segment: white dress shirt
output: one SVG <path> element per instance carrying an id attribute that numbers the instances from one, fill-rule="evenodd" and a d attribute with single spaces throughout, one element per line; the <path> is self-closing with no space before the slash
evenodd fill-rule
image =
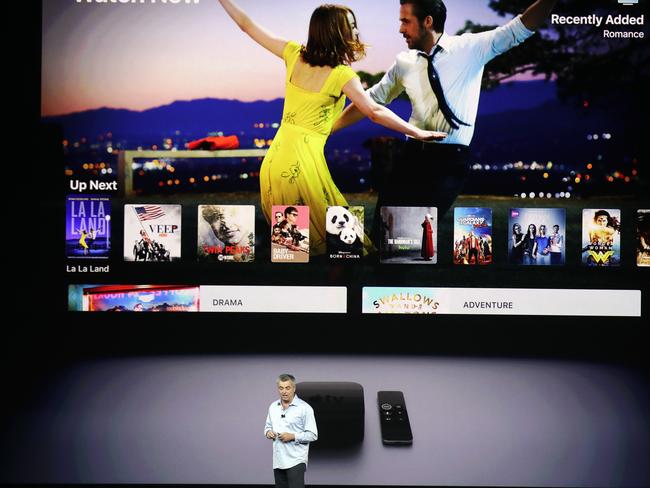
<path id="1" fill-rule="evenodd" d="M 467 33 L 459 36 L 442 34 L 437 44 L 442 48 L 433 59 L 433 64 L 439 76 L 446 100 L 455 115 L 470 126 L 461 125 L 458 129 L 451 128 L 441 111 L 428 79 L 427 60 L 418 54 L 418 50 L 411 50 L 398 54 L 396 61 L 386 73 L 380 82 L 369 89 L 368 93 L 378 103 L 384 105 L 389 103 L 405 90 L 412 103 L 412 112 L 409 122 L 422 129 L 448 132 L 448 136 L 438 143 L 469 145 L 472 139 L 478 106 L 484 65 L 492 59 L 519 44 L 535 33 L 524 26 L 519 15 L 505 25 L 492 30 L 480 33 Z"/>
<path id="2" fill-rule="evenodd" d="M 301 463 L 307 464 L 308 460 L 309 443 L 317 440 L 318 433 L 313 408 L 295 394 L 293 399 L 285 411 L 280 400 L 274 401 L 269 407 L 264 432 L 264 436 L 270 430 L 276 433 L 276 437 L 273 441 L 273 469 L 288 469 Z M 285 443 L 278 439 L 277 434 L 285 432 L 295 434 L 295 440 Z"/>

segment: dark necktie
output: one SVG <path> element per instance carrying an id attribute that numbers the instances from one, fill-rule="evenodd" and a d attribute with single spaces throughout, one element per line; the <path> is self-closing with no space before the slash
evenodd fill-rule
<path id="1" fill-rule="evenodd" d="M 441 46 L 437 46 L 431 56 L 430 56 L 422 52 L 417 53 L 428 61 L 428 78 L 432 89 L 437 99 L 439 107 L 449 125 L 454 129 L 459 129 L 459 125 L 469 126 L 471 124 L 468 124 L 459 119 L 453 112 L 446 101 L 440 80 L 438 74 L 433 65 L 433 59 L 438 52 L 442 49 Z"/>

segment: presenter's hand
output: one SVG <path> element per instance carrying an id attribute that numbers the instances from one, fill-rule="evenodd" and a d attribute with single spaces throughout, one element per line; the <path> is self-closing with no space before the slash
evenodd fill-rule
<path id="1" fill-rule="evenodd" d="M 278 435 L 279 439 L 284 443 L 288 442 L 296 440 L 295 439 L 295 435 L 291 433 L 283 432 Z"/>
<path id="2" fill-rule="evenodd" d="M 444 132 L 424 130 L 418 130 L 415 136 L 416 139 L 423 141 L 438 141 L 442 140 L 447 137 L 448 134 Z"/>
<path id="3" fill-rule="evenodd" d="M 274 439 L 276 438 L 276 434 L 272 431 L 270 430 L 266 432 L 266 438 L 270 439 Z"/>

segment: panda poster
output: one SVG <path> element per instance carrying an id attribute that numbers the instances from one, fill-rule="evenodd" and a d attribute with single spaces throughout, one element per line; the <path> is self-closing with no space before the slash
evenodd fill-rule
<path id="1" fill-rule="evenodd" d="M 364 206 L 331 206 L 327 208 L 326 217 L 326 245 L 328 258 L 334 260 L 361 259 L 363 251 L 364 223 Z"/>
<path id="2" fill-rule="evenodd" d="M 295 206 L 275 205 L 272 207 L 273 223 L 271 230 L 271 262 L 282 262 L 305 263 L 309 262 L 309 206 Z"/>
<path id="3" fill-rule="evenodd" d="M 381 242 L 380 247 L 380 262 L 395 264 L 435 264 L 437 260 L 437 207 L 407 207 L 389 206 L 381 208 L 380 213 Z"/>

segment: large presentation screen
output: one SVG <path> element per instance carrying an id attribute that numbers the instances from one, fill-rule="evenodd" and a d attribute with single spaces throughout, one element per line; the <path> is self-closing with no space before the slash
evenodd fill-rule
<path id="1" fill-rule="evenodd" d="M 41 116 L 48 165 L 56 165 L 58 191 L 51 225 L 62 238 L 55 258 L 65 270 L 59 292 L 61 311 L 155 311 L 340 314 L 353 318 L 381 314 L 643 317 L 650 261 L 650 211 L 645 130 L 639 102 L 649 79 L 645 16 L 638 2 L 604 1 L 520 2 L 455 1 L 433 20 L 408 2 L 351 0 L 341 18 L 323 8 L 309 25 L 318 1 L 240 2 L 231 17 L 217 1 L 97 1 L 47 0 L 42 5 Z M 95 306 L 86 298 L 106 286 L 195 289 L 197 295 L 188 306 L 147 307 L 150 294 L 134 295 L 127 306 Z"/>

